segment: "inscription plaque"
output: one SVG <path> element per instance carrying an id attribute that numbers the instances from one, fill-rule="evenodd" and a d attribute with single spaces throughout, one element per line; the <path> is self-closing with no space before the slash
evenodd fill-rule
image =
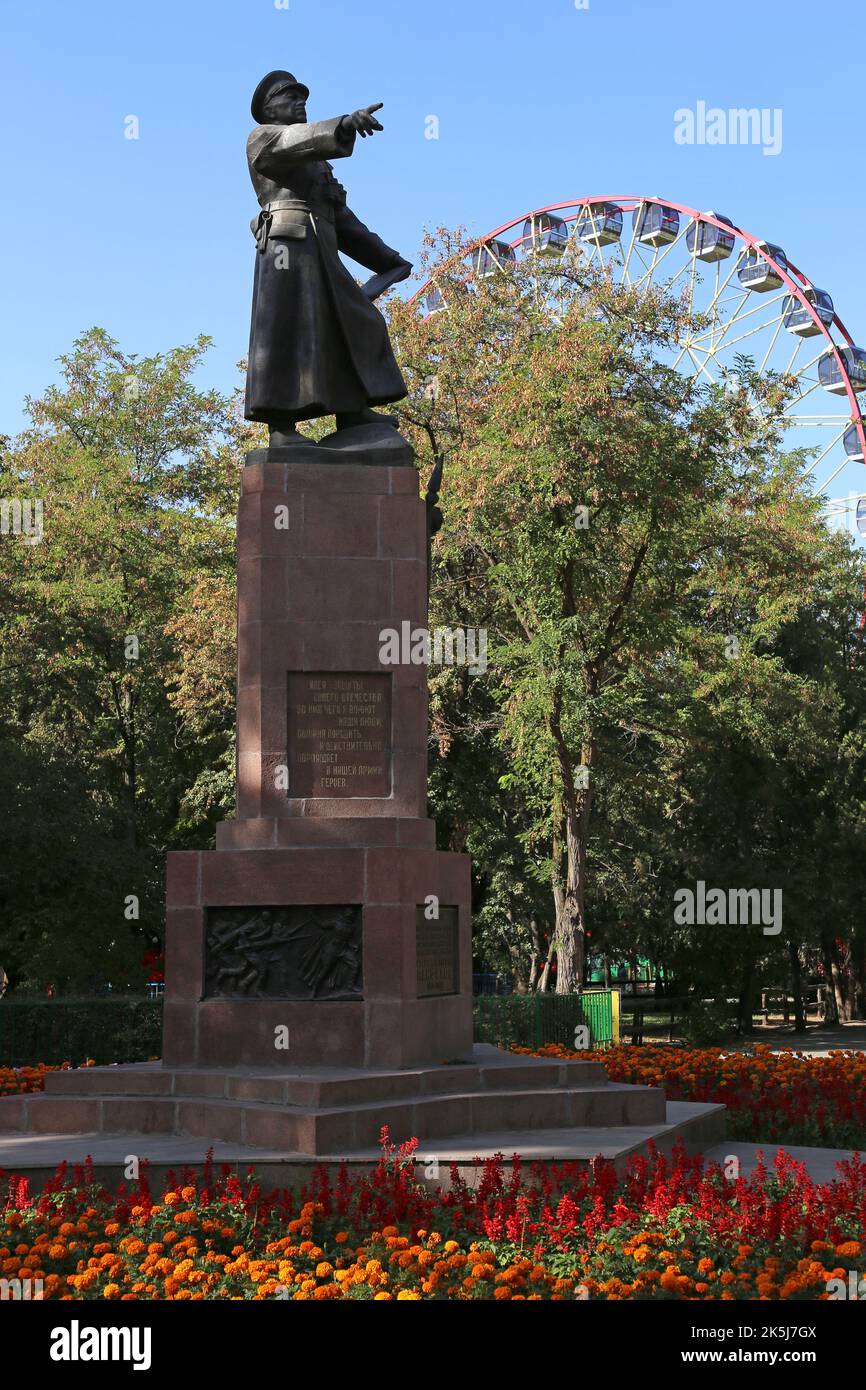
<path id="1" fill-rule="evenodd" d="M 459 994 L 459 923 L 457 906 L 440 906 L 438 919 L 431 920 L 426 917 L 424 907 L 416 908 L 416 948 L 417 998 Z"/>
<path id="2" fill-rule="evenodd" d="M 391 761 L 391 675 L 385 674 L 288 673 L 288 797 L 389 797 L 392 790 Z"/>
<path id="3" fill-rule="evenodd" d="M 362 998 L 362 943 L 361 906 L 296 906 L 208 908 L 205 934 L 204 997 L 224 998 L 307 1000 L 356 1000 Z"/>

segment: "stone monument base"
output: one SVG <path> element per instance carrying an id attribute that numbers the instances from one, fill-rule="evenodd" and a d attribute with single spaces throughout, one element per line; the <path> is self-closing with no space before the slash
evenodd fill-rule
<path id="1" fill-rule="evenodd" d="M 478 1044 L 459 1059 L 401 1069 L 313 1067 L 272 1068 L 187 1068 L 156 1063 L 78 1069 L 47 1074 L 44 1094 L 7 1099 L 0 1111 L 0 1122 L 6 1133 L 189 1136 L 304 1156 L 348 1156 L 376 1145 L 385 1125 L 394 1144 L 415 1137 L 424 1149 L 444 1137 L 458 1134 L 483 1144 L 484 1134 L 506 1132 L 524 1136 L 535 1131 L 648 1127 L 665 1124 L 665 1098 L 662 1089 L 609 1082 L 601 1063 L 523 1057 Z"/>
<path id="2" fill-rule="evenodd" d="M 290 1074 L 303 1065 L 396 1068 L 446 1061 L 472 1050 L 470 883 L 468 856 L 402 845 L 314 847 L 303 837 L 352 836 L 352 821 L 298 818 L 257 823 L 263 834 L 277 836 L 285 847 L 179 852 L 169 854 L 166 973 L 172 988 L 165 998 L 163 1057 L 166 1067 L 254 1067 Z M 231 842 L 250 834 L 250 824 L 227 824 L 222 828 Z M 332 944 L 335 931 L 345 934 L 345 952 L 339 957 Z M 382 820 L 384 841 L 402 822 Z M 244 949 L 239 955 L 235 943 L 239 928 L 245 933 Z M 416 822 L 427 832 L 433 822 Z"/>

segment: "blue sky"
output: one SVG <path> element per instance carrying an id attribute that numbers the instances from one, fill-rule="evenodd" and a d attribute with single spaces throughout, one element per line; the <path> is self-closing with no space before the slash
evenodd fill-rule
<path id="1" fill-rule="evenodd" d="M 215 339 L 202 379 L 226 390 L 236 383 L 235 363 L 246 352 L 254 249 L 248 225 L 255 206 L 244 157 L 251 89 L 268 68 L 287 66 L 311 87 L 310 119 L 325 118 L 381 99 L 385 133 L 363 142 L 339 168 L 354 210 L 387 240 L 413 259 L 425 226 L 465 224 L 479 234 L 538 206 L 600 192 L 661 194 L 700 208 L 721 209 L 745 228 L 780 244 L 815 283 L 829 290 L 855 339 L 866 340 L 866 297 L 859 246 L 864 220 L 864 190 L 856 139 L 863 126 L 862 54 L 866 20 L 862 0 L 726 0 L 721 6 L 682 0 L 593 0 L 582 10 L 571 0 L 440 0 L 434 5 L 411 0 L 290 0 L 284 9 L 271 0 L 39 0 L 4 0 L 0 66 L 0 176 L 5 197 L 0 232 L 4 352 L 0 388 L 0 434 L 23 425 L 23 400 L 57 377 L 56 359 L 87 326 L 102 325 L 129 351 L 153 353 L 206 333 Z M 674 142 L 674 112 L 703 100 L 709 106 L 782 108 L 783 148 L 775 158 L 752 146 L 683 146 Z M 137 141 L 123 137 L 126 116 L 141 122 Z M 425 139 L 425 121 L 438 116 L 439 139 Z"/>

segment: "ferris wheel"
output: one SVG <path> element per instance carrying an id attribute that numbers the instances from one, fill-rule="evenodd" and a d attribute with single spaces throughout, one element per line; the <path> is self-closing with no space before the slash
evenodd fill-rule
<path id="1" fill-rule="evenodd" d="M 866 388 L 866 351 L 855 344 L 827 291 L 816 287 L 778 244 L 754 236 L 717 211 L 702 212 L 661 197 L 629 195 L 586 198 L 552 205 L 510 220 L 473 244 L 465 255 L 469 279 L 494 275 L 520 263 L 544 265 L 546 289 L 555 278 L 555 264 L 571 245 L 588 265 L 600 266 L 615 281 L 639 290 L 652 287 L 684 297 L 691 326 L 685 328 L 671 359 L 679 371 L 723 387 L 737 380 L 737 363 L 748 357 L 761 375 L 775 373 L 791 378 L 793 393 L 784 416 L 784 447 L 812 451 L 804 472 L 814 495 L 826 499 L 823 511 L 829 525 L 839 525 L 857 512 L 858 486 L 866 494 L 866 477 L 860 471 L 866 459 L 866 431 L 858 397 Z M 447 310 L 447 294 L 433 277 L 416 293 L 428 315 Z M 830 499 L 828 488 L 851 488 L 847 498 Z"/>

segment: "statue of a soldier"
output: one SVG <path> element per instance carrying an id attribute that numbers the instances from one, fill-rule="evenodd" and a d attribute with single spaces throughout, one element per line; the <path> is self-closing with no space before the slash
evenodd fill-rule
<path id="1" fill-rule="evenodd" d="M 258 124 L 247 142 L 249 170 L 261 211 L 252 224 L 257 249 L 245 407 L 245 418 L 268 423 L 271 447 L 311 446 L 297 430 L 298 422 L 334 413 L 337 427 L 318 447 L 344 451 L 385 448 L 396 453 L 408 450 L 389 415 L 375 412 L 371 407 L 401 400 L 408 392 L 393 354 L 385 321 L 372 300 L 390 285 L 409 276 L 412 266 L 355 217 L 328 160 L 351 156 L 358 135 L 365 137 L 383 129 L 374 115 L 381 104 L 328 120 L 308 123 L 306 109 L 309 89 L 284 70 L 269 73 L 256 88 L 250 108 Z M 362 289 L 340 259 L 339 251 L 375 273 Z"/>

